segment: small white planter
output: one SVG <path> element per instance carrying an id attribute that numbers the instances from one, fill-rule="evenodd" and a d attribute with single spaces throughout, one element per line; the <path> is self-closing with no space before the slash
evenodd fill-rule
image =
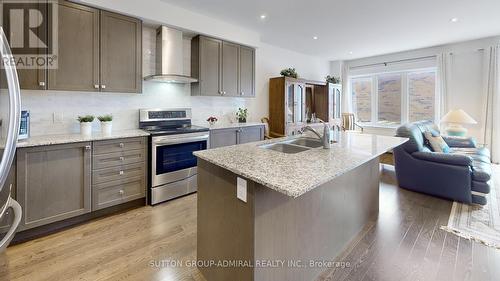
<path id="1" fill-rule="evenodd" d="M 101 133 L 106 136 L 107 136 L 111 135 L 112 131 L 112 121 L 108 121 L 104 122 L 101 122 Z"/>
<path id="2" fill-rule="evenodd" d="M 81 122 L 80 125 L 80 131 L 81 135 L 87 136 L 91 136 L 92 132 L 92 122 Z"/>

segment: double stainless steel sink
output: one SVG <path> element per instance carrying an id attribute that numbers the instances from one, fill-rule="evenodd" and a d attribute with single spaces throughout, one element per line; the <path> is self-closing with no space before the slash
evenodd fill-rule
<path id="1" fill-rule="evenodd" d="M 305 137 L 298 138 L 284 141 L 260 146 L 262 148 L 277 151 L 288 154 L 293 154 L 309 150 L 313 148 L 318 148 L 323 146 L 322 142 L 318 139 L 311 138 Z"/>

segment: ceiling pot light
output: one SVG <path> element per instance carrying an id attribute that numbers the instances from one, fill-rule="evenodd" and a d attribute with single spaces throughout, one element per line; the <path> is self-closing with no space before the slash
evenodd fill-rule
<path id="1" fill-rule="evenodd" d="M 451 17 L 450 22 L 454 23 L 458 22 L 459 19 L 455 17 L 453 18 L 452 19 Z"/>
<path id="2" fill-rule="evenodd" d="M 316 36 L 311 37 L 315 40 L 317 40 L 319 38 Z"/>
<path id="3" fill-rule="evenodd" d="M 353 51 L 349 51 L 349 54 L 352 55 L 353 53 Z"/>
<path id="4" fill-rule="evenodd" d="M 267 15 L 263 14 L 261 16 L 260 14 L 260 19 L 264 20 L 265 19 L 267 18 Z"/>

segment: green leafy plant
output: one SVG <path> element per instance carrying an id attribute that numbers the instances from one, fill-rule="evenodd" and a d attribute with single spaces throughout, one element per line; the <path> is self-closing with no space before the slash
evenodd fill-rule
<path id="1" fill-rule="evenodd" d="M 95 118 L 93 115 L 87 115 L 83 116 L 78 116 L 77 119 L 80 123 L 87 122 L 93 122 Z"/>
<path id="2" fill-rule="evenodd" d="M 248 110 L 245 108 L 238 108 L 238 110 L 236 114 L 237 118 L 238 118 L 239 122 L 246 122 L 246 121 L 248 114 Z"/>
<path id="3" fill-rule="evenodd" d="M 109 122 L 113 120 L 113 116 L 111 114 L 107 114 L 107 115 L 98 116 L 97 119 L 101 122 Z"/>
<path id="4" fill-rule="evenodd" d="M 288 69 L 283 69 L 280 73 L 280 75 L 287 77 L 299 78 L 298 77 L 298 75 L 295 69 L 296 68 L 286 68 Z"/>
<path id="5" fill-rule="evenodd" d="M 340 84 L 341 82 L 341 78 L 339 77 L 331 76 L 329 75 L 325 77 L 326 81 L 326 82 L 336 84 Z"/>

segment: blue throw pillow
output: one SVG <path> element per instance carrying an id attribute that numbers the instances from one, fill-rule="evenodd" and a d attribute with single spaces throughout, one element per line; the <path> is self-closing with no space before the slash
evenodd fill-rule
<path id="1" fill-rule="evenodd" d="M 425 138 L 429 144 L 432 150 L 435 152 L 449 153 L 450 149 L 446 142 L 444 140 L 440 135 L 434 136 L 433 132 L 427 130 L 424 134 Z"/>

